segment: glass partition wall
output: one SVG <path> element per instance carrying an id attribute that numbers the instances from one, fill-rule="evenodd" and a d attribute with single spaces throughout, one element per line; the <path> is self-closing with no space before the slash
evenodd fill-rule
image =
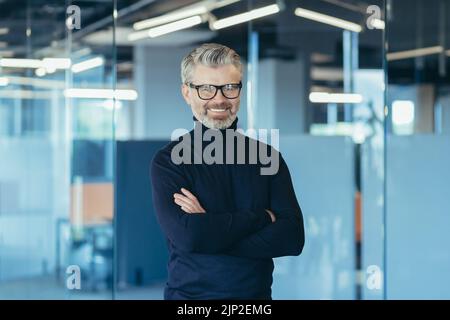
<path id="1" fill-rule="evenodd" d="M 449 29 L 450 3 L 441 0 L 423 1 L 387 1 L 387 42 L 388 52 L 386 56 L 387 85 L 386 100 L 388 111 L 386 121 L 386 202 L 385 249 L 386 299 L 450 299 L 449 281 L 450 254 L 447 246 L 449 241 L 447 229 L 450 224 L 450 217 L 448 208 L 450 187 L 448 164 L 450 160 L 450 121 L 449 78 L 450 36 Z"/>
<path id="2" fill-rule="evenodd" d="M 115 52 L 113 26 L 114 1 L 28 1 L 1 1 L 0 6 L 0 229 L 0 299 L 111 299 L 113 291 L 113 219 L 114 205 L 113 172 L 114 110 L 118 103 L 113 94 L 115 87 Z"/>

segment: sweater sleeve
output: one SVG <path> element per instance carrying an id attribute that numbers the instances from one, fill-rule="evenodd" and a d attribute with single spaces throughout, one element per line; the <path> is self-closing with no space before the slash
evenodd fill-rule
<path id="1" fill-rule="evenodd" d="M 257 232 L 250 235 L 240 241 L 229 250 L 227 254 L 244 257 L 253 258 L 272 258 L 284 256 L 294 256 L 298 255 L 302 252 L 305 240 L 304 233 L 303 217 L 302 212 L 296 198 L 288 168 L 280 153 L 280 165 L 278 173 L 274 175 L 271 182 L 270 191 L 270 209 L 276 217 L 276 221 Z"/>
<path id="2" fill-rule="evenodd" d="M 179 193 L 182 186 L 190 191 L 190 185 L 183 173 L 182 168 L 172 163 L 169 158 L 159 152 L 154 158 L 151 165 L 151 177 L 153 201 L 158 221 L 164 233 L 171 243 L 179 249 L 188 252 L 211 254 L 221 252 L 246 236 L 259 230 L 271 223 L 270 217 L 263 208 L 255 211 L 249 210 L 244 210 L 233 212 L 211 212 L 206 209 L 206 213 L 200 214 L 193 214 L 185 213 L 173 200 L 173 193 Z"/>

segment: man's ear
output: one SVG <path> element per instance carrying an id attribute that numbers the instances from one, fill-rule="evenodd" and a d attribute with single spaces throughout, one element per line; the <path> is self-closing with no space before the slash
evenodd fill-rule
<path id="1" fill-rule="evenodd" d="M 183 97 L 188 105 L 191 105 L 190 100 L 190 92 L 189 88 L 186 84 L 182 84 L 181 86 L 181 90 Z"/>

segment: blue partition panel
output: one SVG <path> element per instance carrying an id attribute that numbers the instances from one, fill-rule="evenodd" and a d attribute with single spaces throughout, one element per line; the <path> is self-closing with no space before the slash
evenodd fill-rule
<path id="1" fill-rule="evenodd" d="M 117 145 L 117 162 L 115 191 L 116 199 L 116 224 L 118 277 L 119 285 L 143 286 L 156 282 L 165 281 L 167 276 L 167 250 L 166 243 L 156 219 L 153 207 L 150 177 L 150 164 L 154 154 L 168 142 L 164 141 L 119 141 Z"/>
<path id="2" fill-rule="evenodd" d="M 387 245 L 387 259 L 386 263 L 387 285 L 387 299 L 450 299 L 450 180 L 450 135 L 435 135 L 389 136 L 387 144 L 387 221 L 386 225 Z"/>

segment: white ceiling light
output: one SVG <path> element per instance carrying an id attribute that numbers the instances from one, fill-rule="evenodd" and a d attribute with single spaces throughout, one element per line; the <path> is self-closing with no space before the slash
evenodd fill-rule
<path id="1" fill-rule="evenodd" d="M 42 66 L 42 61 L 37 59 L 20 59 L 6 58 L 2 58 L 4 59 L 0 59 L 0 66 L 3 67 L 24 68 L 38 68 Z"/>
<path id="2" fill-rule="evenodd" d="M 444 48 L 441 46 L 435 46 L 433 47 L 429 47 L 417 49 L 403 51 L 395 52 L 391 52 L 386 54 L 386 57 L 388 61 L 400 60 L 409 58 L 413 58 L 423 56 L 435 54 L 438 54 L 444 51 Z"/>
<path id="3" fill-rule="evenodd" d="M 33 77 L 26 77 L 8 76 L 9 83 L 12 84 L 24 85 L 28 86 L 32 86 L 40 88 L 57 89 L 64 89 L 66 86 L 65 81 L 61 80 L 56 80 L 40 79 Z M 42 68 L 43 72 L 44 71 L 46 70 Z M 39 68 L 35 70 L 40 70 Z"/>
<path id="4" fill-rule="evenodd" d="M 141 21 L 133 24 L 133 28 L 136 30 L 141 30 L 168 23 L 179 20 L 198 15 L 204 14 L 208 12 L 208 8 L 204 5 L 200 5 L 202 6 L 197 6 L 186 10 L 175 12 L 165 15 L 154 18 Z"/>
<path id="5" fill-rule="evenodd" d="M 4 48 L 7 47 L 7 42 L 1 41 L 0 42 L 0 48 Z"/>
<path id="6" fill-rule="evenodd" d="M 414 102 L 409 100 L 395 100 L 392 104 L 392 120 L 395 126 L 396 125 L 408 125 L 413 123 L 414 121 Z"/>
<path id="7" fill-rule="evenodd" d="M 202 15 L 208 13 L 213 10 L 229 5 L 236 2 L 241 0 L 228 0 L 216 1 L 206 0 L 194 4 L 189 6 L 184 7 L 166 14 L 156 17 L 139 21 L 133 24 L 133 30 L 141 30 L 146 29 L 190 17 L 198 15 Z"/>
<path id="8" fill-rule="evenodd" d="M 202 17 L 200 16 L 196 16 L 178 21 L 168 24 L 152 28 L 148 31 L 149 36 L 152 38 L 169 33 L 180 30 L 188 28 L 202 23 L 203 21 Z"/>
<path id="9" fill-rule="evenodd" d="M 222 19 L 216 21 L 211 24 L 211 29 L 216 30 L 224 28 L 249 21 L 255 19 L 274 14 L 278 13 L 280 11 L 280 7 L 276 4 L 252 10 L 245 13 L 240 14 L 226 18 Z"/>
<path id="10" fill-rule="evenodd" d="M 295 8 L 295 15 L 301 17 L 319 22 L 337 27 L 355 32 L 362 32 L 362 27 L 355 23 L 324 14 L 309 10 L 301 8 Z"/>
<path id="11" fill-rule="evenodd" d="M 0 60 L 0 66 L 4 67 L 21 68 L 34 68 L 36 69 L 41 68 L 45 68 L 45 69 L 53 72 L 57 69 L 68 69 L 71 64 L 71 60 L 64 58 L 44 58 L 43 60 L 33 59 L 20 59 L 4 58 Z"/>
<path id="12" fill-rule="evenodd" d="M 56 68 L 50 66 L 46 68 L 45 69 L 46 73 L 51 74 L 55 73 L 56 72 Z"/>
<path id="13" fill-rule="evenodd" d="M 203 23 L 203 18 L 200 16 L 195 16 L 181 20 L 163 25 L 157 27 L 151 28 L 147 30 L 136 32 L 129 34 L 128 39 L 130 41 L 134 41 L 148 37 L 153 38 L 166 34 L 177 31 L 189 28 L 196 25 Z"/>
<path id="14" fill-rule="evenodd" d="M 332 94 L 324 92 L 311 92 L 309 96 L 309 98 L 310 102 L 317 103 L 344 103 L 355 104 L 360 103 L 364 100 L 363 99 L 362 95 L 358 94 L 342 93 L 334 93 Z"/>
<path id="15" fill-rule="evenodd" d="M 344 77 L 343 71 L 341 68 L 327 67 L 312 67 L 310 70 L 310 76 L 312 80 L 336 81 L 342 81 Z"/>
<path id="16" fill-rule="evenodd" d="M 0 35 L 8 34 L 9 33 L 9 29 L 7 28 L 0 28 Z"/>
<path id="17" fill-rule="evenodd" d="M 0 86 L 7 86 L 9 83 L 9 79 L 5 77 L 0 77 Z"/>
<path id="18" fill-rule="evenodd" d="M 77 73 L 84 71 L 101 66 L 104 64 L 104 59 L 101 57 L 96 57 L 79 63 L 73 64 L 71 70 L 72 68 L 72 72 Z"/>
<path id="19" fill-rule="evenodd" d="M 46 69 L 41 67 L 42 68 L 37 68 L 35 71 L 36 76 L 41 77 L 45 76 L 47 74 Z"/>
<path id="20" fill-rule="evenodd" d="M 112 99 L 114 98 L 118 100 L 136 100 L 138 96 L 137 92 L 134 90 L 123 90 L 101 89 L 84 89 L 72 88 L 64 90 L 64 96 L 68 98 L 77 98 L 100 99 Z"/>
<path id="21" fill-rule="evenodd" d="M 47 69 L 69 69 L 71 65 L 71 60 L 67 58 L 44 58 L 42 61 L 42 63 L 43 67 Z"/>
<path id="22" fill-rule="evenodd" d="M 52 92 L 50 91 L 46 91 L 24 90 L 11 90 L 3 89 L 5 90 L 0 90 L 0 98 L 11 99 L 33 99 L 31 100 L 40 99 L 51 99 L 52 97 Z"/>
<path id="23" fill-rule="evenodd" d="M 89 55 L 93 52 L 92 51 L 89 47 L 84 47 L 86 48 L 80 49 L 76 51 L 71 54 L 72 58 L 79 58 L 84 56 Z"/>

